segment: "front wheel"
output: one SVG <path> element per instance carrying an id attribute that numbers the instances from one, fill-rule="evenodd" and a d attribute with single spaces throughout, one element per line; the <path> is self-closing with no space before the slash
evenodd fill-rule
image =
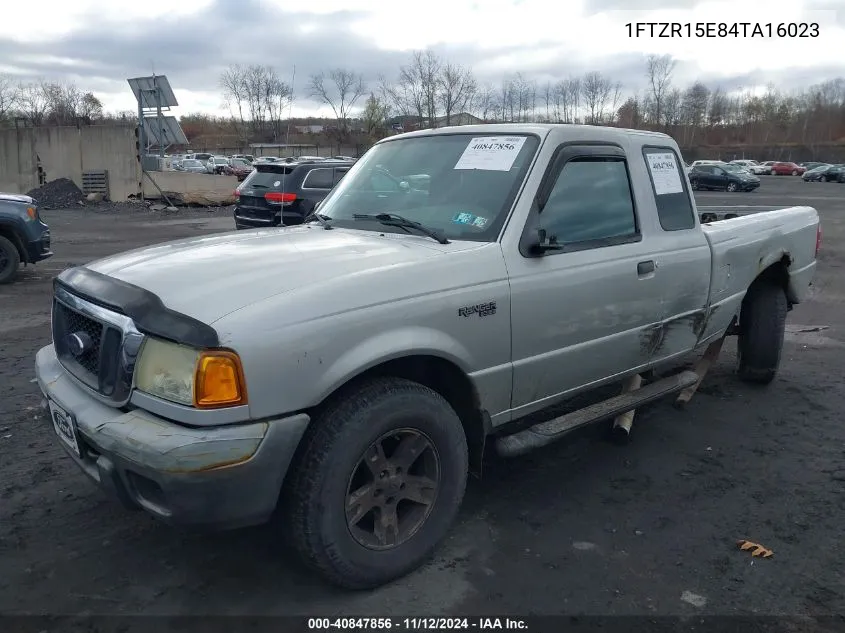
<path id="1" fill-rule="evenodd" d="M 733 182 L 729 182 L 726 187 L 726 191 L 731 192 L 736 192 L 738 188 L 737 184 Z"/>
<path id="2" fill-rule="evenodd" d="M 20 255 L 15 245 L 6 237 L 0 236 L 0 284 L 10 283 L 16 277 L 20 262 Z"/>
<path id="3" fill-rule="evenodd" d="M 788 307 L 787 298 L 783 288 L 770 281 L 755 281 L 749 289 L 743 301 L 740 314 L 738 350 L 739 362 L 739 375 L 742 380 L 753 383 L 768 384 L 774 379 L 780 364 Z"/>
<path id="4" fill-rule="evenodd" d="M 379 378 L 367 382 L 331 401 L 312 421 L 286 486 L 280 510 L 284 513 L 293 542 L 306 563 L 335 585 L 353 589 L 373 588 L 399 578 L 419 567 L 433 552 L 454 521 L 464 495 L 468 469 L 467 443 L 459 417 L 440 394 L 418 383 L 396 378 Z"/>
<path id="5" fill-rule="evenodd" d="M 798 175 L 798 171 L 797 170 L 793 170 L 792 172 L 792 176 L 796 176 Z"/>
<path id="6" fill-rule="evenodd" d="M 690 185 L 691 183 L 691 188 L 694 190 L 698 190 L 700 189 L 700 185 L 698 180 L 691 180 Z"/>

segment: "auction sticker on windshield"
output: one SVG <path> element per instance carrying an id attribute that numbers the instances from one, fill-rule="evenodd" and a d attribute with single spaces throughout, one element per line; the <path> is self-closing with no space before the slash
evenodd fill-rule
<path id="1" fill-rule="evenodd" d="M 509 171 L 526 140 L 526 137 L 513 137 L 496 136 L 492 137 L 480 137 L 472 138 L 453 169 L 457 170 L 474 170 Z"/>
<path id="2" fill-rule="evenodd" d="M 647 154 L 647 160 L 651 173 L 656 195 L 663 195 L 683 192 L 683 189 L 678 168 L 674 154 L 670 152 L 664 153 L 653 153 Z"/>

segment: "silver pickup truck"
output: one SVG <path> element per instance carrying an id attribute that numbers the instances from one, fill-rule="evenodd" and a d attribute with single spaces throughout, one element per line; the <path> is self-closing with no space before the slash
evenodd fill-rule
<path id="1" fill-rule="evenodd" d="M 187 239 L 124 253 L 65 271 L 55 280 L 51 344 L 38 351 L 35 371 L 60 443 L 88 476 L 127 505 L 173 523 L 229 528 L 275 520 L 306 561 L 330 581 L 351 588 L 375 587 L 416 569 L 433 551 L 457 515 L 469 473 L 478 473 L 486 445 L 510 456 L 557 439 L 576 426 L 608 418 L 690 385 L 689 372 L 671 370 L 683 359 L 728 334 L 738 334 L 740 379 L 770 383 L 779 367 L 787 311 L 806 296 L 815 268 L 820 236 L 817 212 L 810 207 L 795 207 L 701 225 L 677 144 L 665 134 L 577 125 L 483 125 L 408 133 L 382 140 L 366 153 L 303 225 Z M 525 417 L 575 396 L 637 376 L 665 374 L 620 403 L 595 406 L 526 429 Z"/>

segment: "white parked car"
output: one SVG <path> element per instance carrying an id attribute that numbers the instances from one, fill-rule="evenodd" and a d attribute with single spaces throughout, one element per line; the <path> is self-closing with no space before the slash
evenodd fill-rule
<path id="1" fill-rule="evenodd" d="M 224 156 L 211 156 L 206 163 L 206 171 L 210 174 L 218 174 L 222 173 L 225 167 L 230 165 L 230 160 Z"/>
<path id="2" fill-rule="evenodd" d="M 738 166 L 746 170 L 755 175 L 765 175 L 770 173 L 771 168 L 763 165 L 753 160 L 740 159 L 731 161 L 730 164 Z"/>

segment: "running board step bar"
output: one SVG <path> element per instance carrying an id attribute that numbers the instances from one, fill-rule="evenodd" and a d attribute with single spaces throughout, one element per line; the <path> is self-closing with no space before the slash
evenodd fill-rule
<path id="1" fill-rule="evenodd" d="M 537 424 L 514 434 L 498 438 L 496 442 L 497 452 L 503 456 L 510 457 L 524 454 L 534 449 L 553 443 L 574 429 L 592 423 L 612 418 L 669 395 L 684 390 L 699 381 L 699 375 L 692 371 L 684 371 L 640 388 L 608 399 L 542 423 Z"/>

